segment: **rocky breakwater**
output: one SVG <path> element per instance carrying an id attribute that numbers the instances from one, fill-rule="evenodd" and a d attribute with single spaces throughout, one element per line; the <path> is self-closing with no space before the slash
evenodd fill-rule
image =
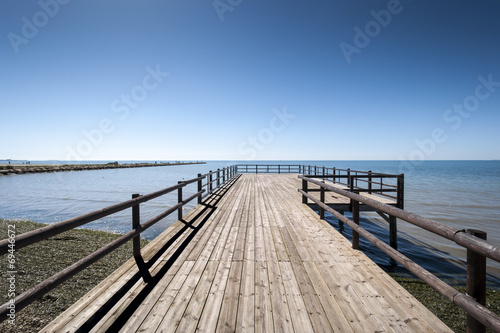
<path id="1" fill-rule="evenodd" d="M 4 165 L 0 165 L 0 175 L 26 174 L 35 173 L 60 172 L 77 171 L 99 170 L 106 169 L 133 168 L 148 167 L 170 166 L 177 165 L 198 164 L 202 164 L 206 162 L 176 162 L 154 163 L 127 163 L 121 164 L 117 162 L 102 164 L 49 164 L 45 165 L 39 164 L 26 164 Z"/>

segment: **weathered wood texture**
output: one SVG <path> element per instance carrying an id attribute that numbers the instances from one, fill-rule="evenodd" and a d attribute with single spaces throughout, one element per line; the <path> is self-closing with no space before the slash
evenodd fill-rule
<path id="1" fill-rule="evenodd" d="M 452 332 L 446 326 L 361 252 L 352 249 L 350 243 L 309 208 L 301 203 L 301 197 L 297 190 L 301 184 L 296 175 L 243 175 L 224 195 L 214 194 L 169 228 L 142 251 L 146 262 L 161 248 L 161 258 L 149 269 L 153 278 L 147 285 L 140 278 L 134 260 L 129 261 L 45 328 L 44 332 L 86 330 L 97 332 L 133 332 L 137 331 L 158 332 L 293 332 Z"/>

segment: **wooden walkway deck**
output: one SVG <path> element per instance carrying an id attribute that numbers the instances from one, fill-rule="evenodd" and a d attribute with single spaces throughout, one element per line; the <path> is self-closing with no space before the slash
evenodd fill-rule
<path id="1" fill-rule="evenodd" d="M 183 221 L 178 221 L 142 250 L 145 261 L 157 259 L 150 269 L 152 277 L 149 283 L 144 283 L 133 259 L 125 264 L 45 328 L 44 332 L 64 331 L 125 332 L 241 332 L 452 332 L 448 328 L 361 252 L 352 249 L 350 243 L 333 228 L 323 221 L 306 205 L 301 204 L 301 197 L 297 190 L 301 184 L 296 175 L 243 175 L 231 186 L 226 186 L 221 193 L 213 195 L 186 215 Z"/>

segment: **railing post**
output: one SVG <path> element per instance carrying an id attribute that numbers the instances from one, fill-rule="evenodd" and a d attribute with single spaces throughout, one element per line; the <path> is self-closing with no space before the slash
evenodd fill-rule
<path id="1" fill-rule="evenodd" d="M 220 185 L 220 169 L 217 169 L 217 189 Z"/>
<path id="2" fill-rule="evenodd" d="M 336 182 L 336 176 L 335 178 L 336 174 L 336 169 L 337 168 L 333 167 L 333 177 L 334 175 L 333 180 L 334 185 Z"/>
<path id="3" fill-rule="evenodd" d="M 321 203 L 325 203 L 325 191 L 324 187 L 321 186 L 320 189 L 320 199 Z M 324 220 L 325 212 L 324 208 L 320 208 L 320 219 Z"/>
<path id="4" fill-rule="evenodd" d="M 484 306 L 486 303 L 486 257 L 483 256 L 467 248 L 467 285 L 466 290 L 467 294 L 474 298 L 478 303 Z M 466 333 L 480 333 L 486 332 L 485 326 L 469 314 L 467 314 L 466 323 Z M 487 236 L 486 232 L 472 229 L 468 229 L 467 233 L 484 240 L 486 240 Z"/>
<path id="5" fill-rule="evenodd" d="M 141 254 L 140 239 L 140 234 L 133 238 L 132 242 L 133 250 L 133 256 L 141 274 L 144 282 L 149 283 L 151 276 L 146 266 Z M 139 204 L 132 207 L 132 221 L 133 229 L 137 229 L 140 225 L 140 213 Z M 132 194 L 132 200 L 140 196 L 139 194 Z"/>
<path id="6" fill-rule="evenodd" d="M 339 220 L 339 228 L 341 232 L 344 230 L 344 222 L 343 222 Z M 342 215 L 344 215 L 344 211 L 340 211 L 338 212 Z"/>
<path id="7" fill-rule="evenodd" d="M 307 193 L 308 191 L 308 184 L 307 180 L 303 179 L 302 182 L 302 190 Z M 303 204 L 307 204 L 308 200 L 308 198 L 306 196 L 302 195 L 302 202 Z"/>
<path id="8" fill-rule="evenodd" d="M 183 201 L 182 194 L 182 187 L 181 187 L 179 188 L 178 189 L 178 203 L 181 203 Z M 182 206 L 178 208 L 178 220 L 182 220 L 182 208 L 183 208 Z M 179 180 L 178 184 L 182 184 L 184 182 L 180 181 Z"/>
<path id="9" fill-rule="evenodd" d="M 369 177 L 368 178 L 368 194 L 371 194 L 372 192 L 372 170 L 369 170 L 368 173 Z"/>
<path id="10" fill-rule="evenodd" d="M 212 193 L 213 187 L 213 174 L 211 169 L 209 172 L 209 193 Z"/>
<path id="11" fill-rule="evenodd" d="M 404 174 L 399 174 L 397 180 L 397 207 L 401 209 L 404 209 Z"/>
<path id="12" fill-rule="evenodd" d="M 397 234 L 397 219 L 395 216 L 389 215 L 389 231 L 390 235 L 389 236 L 390 242 L 390 246 L 396 250 L 398 249 Z"/>
<path id="13" fill-rule="evenodd" d="M 132 207 L 132 225 L 133 229 L 139 228 L 140 224 L 140 215 L 139 204 L 138 204 Z M 133 256 L 136 258 L 141 257 L 140 246 L 140 233 L 139 235 L 133 238 Z M 132 199 L 134 199 L 140 196 L 139 194 L 132 194 Z"/>
<path id="14" fill-rule="evenodd" d="M 281 174 L 281 165 L 278 165 L 278 174 Z"/>
<path id="15" fill-rule="evenodd" d="M 359 208 L 359 202 L 351 199 L 352 210 L 352 214 L 353 222 L 359 225 L 359 219 L 360 215 Z M 353 229 L 352 232 L 352 248 L 355 249 L 359 249 L 359 233 L 357 232 Z"/>
<path id="16" fill-rule="evenodd" d="M 202 189 L 202 180 L 201 178 L 202 174 L 200 173 L 198 173 L 198 178 L 200 178 L 197 183 L 198 187 L 198 191 L 199 193 Z M 202 202 L 202 195 L 199 195 L 198 198 L 198 204 L 201 204 Z"/>
<path id="17" fill-rule="evenodd" d="M 350 168 L 348 168 L 347 171 L 347 186 L 350 187 L 351 192 L 352 190 L 351 182 L 350 173 Z"/>

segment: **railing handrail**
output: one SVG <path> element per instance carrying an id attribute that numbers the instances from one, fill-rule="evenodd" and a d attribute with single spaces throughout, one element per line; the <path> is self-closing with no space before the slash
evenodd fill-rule
<path id="1" fill-rule="evenodd" d="M 362 236 L 409 270 L 466 312 L 468 316 L 467 322 L 469 326 L 469 316 L 473 317 L 482 324 L 492 329 L 496 332 L 500 332 L 500 317 L 470 296 L 460 292 L 446 283 L 379 239 L 355 222 L 347 218 L 329 206 L 324 201 L 324 191 L 319 200 L 308 193 L 308 189 L 298 189 L 304 198 L 308 198 L 319 205 L 322 211 L 328 211 L 342 222 L 348 224 L 357 234 Z M 404 220 L 433 233 L 450 240 L 464 247 L 472 252 L 499 262 L 500 258 L 500 247 L 481 238 L 469 234 L 466 230 L 456 229 L 428 218 L 423 217 L 383 203 L 350 191 L 335 187 L 324 182 L 299 174 L 299 178 L 303 180 L 305 187 L 308 181 L 323 189 L 337 193 L 351 199 L 352 206 L 357 206 L 355 214 L 359 214 L 359 202 L 390 215 Z M 354 232 L 353 234 L 353 248 L 354 246 Z M 353 220 L 355 215 L 353 207 Z"/>
<path id="2" fill-rule="evenodd" d="M 430 219 L 418 215 L 393 206 L 388 205 L 376 200 L 345 190 L 331 186 L 329 184 L 299 175 L 300 178 L 320 186 L 328 190 L 365 204 L 396 217 L 404 220 L 431 232 L 455 242 L 459 245 L 472 250 L 489 258 L 500 262 L 500 247 L 489 242 L 467 234 L 464 229 L 457 229 Z"/>
<path id="3" fill-rule="evenodd" d="M 341 169 L 333 167 L 322 167 L 307 165 L 302 165 L 302 174 L 309 178 L 315 178 L 328 179 L 330 182 L 348 187 L 352 192 L 354 190 L 382 196 L 395 200 L 399 209 L 404 207 L 403 199 L 404 200 L 404 174 L 392 174 L 368 171 L 364 171 L 348 169 Z M 384 181 L 386 179 L 396 179 L 397 183 L 395 184 Z M 388 194 L 387 192 L 395 192 L 395 195 Z M 387 188 L 396 189 L 394 190 L 388 190 Z M 345 175 L 341 173 L 345 171 Z M 346 181 L 341 180 L 346 179 Z"/>
<path id="4" fill-rule="evenodd" d="M 209 175 L 217 173 L 218 187 L 210 190 L 213 191 L 233 180 L 236 175 L 236 169 L 233 165 L 226 168 L 205 174 L 189 180 L 181 181 L 176 185 L 145 195 L 133 195 L 133 199 L 86 214 L 60 222 L 19 235 L 15 237 L 15 248 L 18 249 L 44 240 L 53 236 L 109 215 L 131 208 L 134 220 L 134 209 L 138 210 L 139 204 L 178 190 L 179 192 L 178 204 L 174 205 L 148 221 L 142 224 L 138 221 L 134 221 L 133 229 L 129 232 L 75 263 L 21 294 L 15 298 L 16 309 L 20 310 L 81 271 L 128 241 L 132 239 L 139 240 L 140 234 L 164 218 L 176 211 L 180 212 L 183 206 L 197 198 L 199 203 L 204 190 L 201 182 Z M 182 188 L 187 185 L 198 181 L 198 192 L 185 199 L 182 198 Z M 0 242 L 0 255 L 9 252 L 9 238 Z M 0 321 L 5 320 L 10 301 L 0 306 Z M 140 254 L 140 244 L 134 243 L 134 257 Z M 220 182 L 221 177 L 224 181 Z"/>
<path id="5" fill-rule="evenodd" d="M 302 166 L 299 164 L 236 164 L 235 166 L 237 172 L 246 173 L 292 173 L 299 174 Z"/>

